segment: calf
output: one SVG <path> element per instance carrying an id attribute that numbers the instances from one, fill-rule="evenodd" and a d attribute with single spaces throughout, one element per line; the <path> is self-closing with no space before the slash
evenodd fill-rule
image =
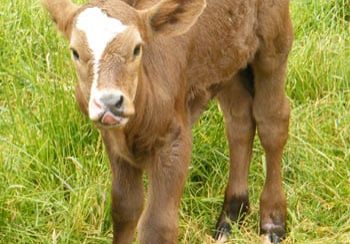
<path id="1" fill-rule="evenodd" d="M 216 228 L 215 238 L 224 242 L 230 231 L 230 222 L 237 222 L 249 210 L 248 187 L 248 170 L 251 157 L 253 140 L 256 128 L 266 155 L 267 177 L 260 200 L 260 229 L 268 241 L 277 243 L 285 236 L 286 202 L 282 187 L 281 168 L 282 151 L 287 139 L 290 110 L 284 89 L 287 58 L 293 39 L 288 0 L 206 0 L 130 0 L 95 0 L 80 7 L 67 0 L 48 0 L 43 2 L 60 30 L 68 40 L 79 78 L 76 88 L 76 98 L 82 110 L 99 128 L 108 153 L 112 171 L 112 211 L 114 243 L 132 243 L 136 226 L 139 222 L 139 238 L 142 243 L 177 243 L 178 210 L 190 162 L 191 142 L 191 128 L 211 98 L 217 98 L 224 115 L 230 151 L 230 173 L 223 206 Z M 144 171 L 149 177 L 147 204 L 144 208 L 144 192 L 142 178 Z"/>

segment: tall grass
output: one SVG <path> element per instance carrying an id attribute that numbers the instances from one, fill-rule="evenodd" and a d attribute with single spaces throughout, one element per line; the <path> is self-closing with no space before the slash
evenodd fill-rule
<path id="1" fill-rule="evenodd" d="M 38 2 L 0 0 L 0 243 L 107 243 L 111 241 L 110 196 L 110 171 L 99 133 L 78 110 L 73 95 L 73 89 L 76 79 L 65 41 L 58 35 Z M 350 33 L 350 2 L 345 0 L 293 0 L 291 4 L 296 40 L 290 57 L 287 90 L 293 108 L 289 140 L 283 159 L 284 186 L 288 197 L 288 237 L 285 243 L 350 243 Z M 194 129 L 194 147 L 191 168 L 181 206 L 180 235 L 181 243 L 208 243 L 221 206 L 228 172 L 228 152 L 221 115 L 213 102 Z M 255 243 L 259 242 L 258 229 L 258 201 L 265 175 L 263 151 L 256 139 L 249 181 L 252 210 L 241 229 L 234 227 L 231 243 Z"/>

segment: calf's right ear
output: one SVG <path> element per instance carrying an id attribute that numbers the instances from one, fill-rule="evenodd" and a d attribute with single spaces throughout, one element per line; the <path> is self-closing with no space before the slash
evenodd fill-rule
<path id="1" fill-rule="evenodd" d="M 197 20 L 203 11 L 206 6 L 206 0 L 162 0 L 152 7 L 148 9 L 140 11 L 141 15 L 143 18 L 146 28 L 146 37 L 153 37 L 159 35 L 171 36 L 175 36 L 180 35 L 188 31 L 191 27 Z"/>
<path id="2" fill-rule="evenodd" d="M 61 32 L 68 38 L 70 37 L 72 25 L 72 20 L 75 13 L 78 9 L 80 7 L 76 5 L 69 0 L 42 0 L 42 3 L 49 13 L 50 14 L 53 21 L 57 26 L 58 30 Z"/>

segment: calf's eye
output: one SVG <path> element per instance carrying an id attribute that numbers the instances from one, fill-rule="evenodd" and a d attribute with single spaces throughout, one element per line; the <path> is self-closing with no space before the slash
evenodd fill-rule
<path id="1" fill-rule="evenodd" d="M 137 44 L 139 45 L 136 45 L 134 49 L 133 54 L 135 57 L 139 55 L 141 51 L 141 44 Z"/>
<path id="2" fill-rule="evenodd" d="M 79 56 L 78 52 L 74 49 L 72 48 L 71 50 L 73 58 L 74 58 L 74 60 L 78 61 L 80 57 Z"/>

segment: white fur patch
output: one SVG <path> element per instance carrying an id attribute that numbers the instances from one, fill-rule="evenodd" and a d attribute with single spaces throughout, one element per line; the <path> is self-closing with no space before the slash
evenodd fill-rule
<path id="1" fill-rule="evenodd" d="M 93 80 L 91 90 L 89 105 L 89 114 L 91 119 L 95 119 L 96 114 L 92 113 L 94 107 L 93 100 L 95 96 L 95 93 L 98 93 L 97 88 L 98 75 L 99 71 L 100 61 L 105 50 L 108 44 L 119 34 L 125 31 L 129 27 L 125 25 L 119 20 L 110 17 L 99 8 L 97 6 L 92 8 L 88 8 L 79 14 L 76 24 L 76 28 L 81 31 L 85 33 L 88 45 L 92 53 L 93 57 Z"/>
<path id="2" fill-rule="evenodd" d="M 105 49 L 110 42 L 119 34 L 123 32 L 127 29 L 127 26 L 123 24 L 120 20 L 113 18 L 107 16 L 102 10 L 97 7 L 88 8 L 78 15 L 76 24 L 76 28 L 85 33 L 89 47 L 92 52 L 94 60 L 94 71 L 95 76 L 97 75 L 98 71 L 98 65 Z M 95 80 L 97 77 L 94 77 Z"/>

